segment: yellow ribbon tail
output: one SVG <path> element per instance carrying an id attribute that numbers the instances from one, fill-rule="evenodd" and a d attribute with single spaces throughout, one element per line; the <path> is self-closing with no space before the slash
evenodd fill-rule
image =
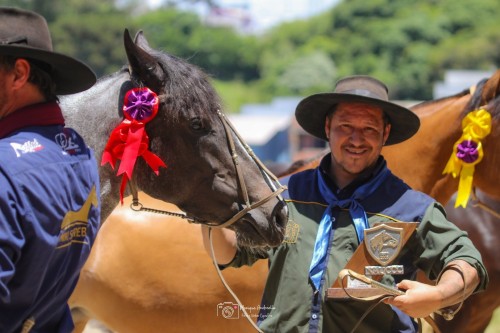
<path id="1" fill-rule="evenodd" d="M 444 174 L 452 173 L 453 178 L 456 178 L 460 172 L 462 165 L 461 161 L 457 158 L 456 159 L 455 153 L 453 153 L 447 163 L 443 171 L 443 175 Z"/>
<path id="2" fill-rule="evenodd" d="M 464 165 L 460 174 L 460 178 L 458 190 L 457 197 L 455 204 L 455 208 L 461 206 L 464 208 L 466 208 L 470 195 L 472 187 L 473 178 L 474 170 L 474 165 Z"/>

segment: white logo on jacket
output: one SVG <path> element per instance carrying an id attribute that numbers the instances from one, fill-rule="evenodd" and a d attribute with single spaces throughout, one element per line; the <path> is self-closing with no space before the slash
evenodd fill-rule
<path id="1" fill-rule="evenodd" d="M 33 141 L 28 141 L 22 144 L 16 143 L 11 143 L 11 147 L 13 148 L 15 152 L 17 157 L 21 157 L 22 153 L 23 154 L 31 153 L 39 151 L 43 149 L 43 146 L 35 139 L 31 140 Z"/>

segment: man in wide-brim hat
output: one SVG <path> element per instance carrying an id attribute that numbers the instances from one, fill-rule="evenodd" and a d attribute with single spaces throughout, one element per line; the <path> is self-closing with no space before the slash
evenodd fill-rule
<path id="1" fill-rule="evenodd" d="M 296 111 L 296 118 L 299 123 L 306 131 L 315 136 L 324 140 L 328 140 L 324 128 L 324 123 L 327 115 L 333 113 L 335 107 L 340 103 L 352 102 L 364 103 L 380 107 L 392 128 L 385 145 L 395 144 L 403 141 L 414 135 L 418 130 L 420 123 L 419 119 L 413 112 L 406 108 L 389 101 L 388 90 L 386 86 L 378 80 L 369 76 L 360 76 L 346 77 L 337 83 L 334 93 L 325 93 L 315 94 L 304 99 L 298 104 Z"/>
<path id="2" fill-rule="evenodd" d="M 420 125 L 419 119 L 411 110 L 389 101 L 387 87 L 377 79 L 367 76 L 351 76 L 338 81 L 334 92 L 315 94 L 304 99 L 297 106 L 295 115 L 298 122 L 305 130 L 316 137 L 328 141 L 332 152 L 332 175 L 341 187 L 349 183 L 367 168 L 372 167 L 378 159 L 383 146 L 399 143 L 413 136 L 417 131 Z M 340 121 L 339 125 L 332 126 L 332 121 L 334 117 Z"/>
<path id="3" fill-rule="evenodd" d="M 67 302 L 76 284 L 80 270 L 88 256 L 97 232 L 100 220 L 99 195 L 99 181 L 96 162 L 93 152 L 75 130 L 64 127 L 64 118 L 58 103 L 57 95 L 81 92 L 91 87 L 97 81 L 94 72 L 81 61 L 53 51 L 50 33 L 45 19 L 36 13 L 16 8 L 0 7 L 0 332 L 54 332 L 61 333 L 72 332 L 74 326 Z"/>
<path id="4" fill-rule="evenodd" d="M 47 71 L 54 82 L 55 86 L 55 93 L 60 95 L 76 93 L 90 88 L 96 81 L 96 77 L 92 70 L 84 63 L 76 59 L 53 51 L 51 36 L 45 19 L 41 16 L 35 13 L 14 8 L 2 8 L 0 15 L 0 55 L 7 55 L 20 58 L 25 58 L 33 61 Z"/>
<path id="5" fill-rule="evenodd" d="M 333 93 L 316 94 L 303 99 L 297 106 L 296 117 L 299 124 L 309 133 L 328 142 L 331 150 L 321 161 L 318 168 L 302 171 L 282 180 L 289 188 L 283 195 L 289 209 L 289 218 L 285 240 L 278 248 L 269 250 L 266 255 L 242 248 L 236 248 L 234 238 L 228 230 L 214 230 L 213 238 L 217 249 L 216 258 L 226 258 L 222 265 L 234 266 L 249 265 L 264 257 L 269 259 L 270 268 L 259 317 L 260 328 L 265 332 L 351 332 L 357 327 L 359 332 L 418 332 L 417 324 L 410 317 L 425 317 L 437 310 L 461 302 L 475 290 L 483 290 L 487 283 L 487 275 L 479 253 L 465 233 L 446 220 L 442 206 L 429 196 L 413 190 L 389 170 L 381 153 L 382 146 L 402 142 L 416 133 L 419 127 L 419 119 L 413 112 L 389 101 L 387 87 L 377 79 L 366 76 L 353 76 L 339 80 Z M 402 265 L 403 275 L 385 276 L 384 282 L 402 289 L 407 293 L 372 307 L 373 302 L 368 302 L 325 299 L 325 291 L 333 285 L 342 270 L 376 223 L 395 222 L 419 222 L 419 226 L 407 246 L 396 255 L 391 265 Z M 440 279 L 436 287 L 412 281 L 418 266 L 434 280 L 441 271 Z M 397 244 L 388 242 L 383 245 L 397 248 Z M 380 256 L 389 256 L 384 247 Z"/>

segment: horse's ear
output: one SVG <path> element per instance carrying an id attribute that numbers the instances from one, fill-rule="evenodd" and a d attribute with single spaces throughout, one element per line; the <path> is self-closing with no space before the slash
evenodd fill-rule
<path id="1" fill-rule="evenodd" d="M 148 51 L 139 45 L 133 42 L 128 29 L 125 29 L 124 34 L 124 44 L 129 64 L 131 75 L 154 91 L 158 93 L 165 74 L 159 65 L 157 59 L 147 52 Z M 147 47 L 147 42 L 141 33 L 137 33 L 136 40 L 142 44 L 145 42 Z"/>
<path id="2" fill-rule="evenodd" d="M 483 88 L 482 96 L 482 101 L 485 102 L 489 101 L 493 99 L 498 95 L 500 94 L 500 70 L 497 70 L 485 84 Z"/>
<path id="3" fill-rule="evenodd" d="M 136 34 L 134 38 L 134 43 L 140 47 L 145 50 L 151 50 L 151 48 L 142 30 L 139 30 Z"/>

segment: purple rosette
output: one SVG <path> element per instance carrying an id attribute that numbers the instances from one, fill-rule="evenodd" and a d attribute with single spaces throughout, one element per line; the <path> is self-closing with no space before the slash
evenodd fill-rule
<path id="1" fill-rule="evenodd" d="M 478 145 L 479 144 L 474 141 L 470 140 L 463 140 L 457 147 L 457 151 L 456 156 L 461 160 L 466 163 L 472 163 L 476 161 L 479 157 Z"/>
<path id="2" fill-rule="evenodd" d="M 125 96 L 124 101 L 123 111 L 126 119 L 145 123 L 149 121 L 155 117 L 158 111 L 158 98 L 156 94 L 148 88 L 135 88 L 128 91 Z"/>

